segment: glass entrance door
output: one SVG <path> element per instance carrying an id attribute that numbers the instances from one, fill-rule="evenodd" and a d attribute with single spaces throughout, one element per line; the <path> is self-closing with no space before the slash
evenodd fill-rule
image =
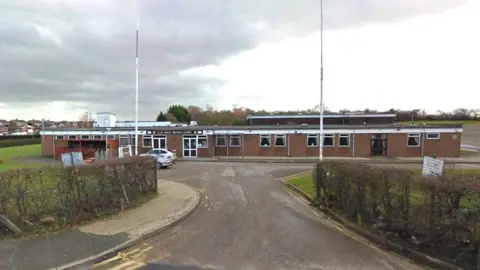
<path id="1" fill-rule="evenodd" d="M 183 137 L 183 157 L 190 158 L 188 157 L 193 158 L 197 157 L 197 140 L 196 136 L 194 137 Z"/>
<path id="2" fill-rule="evenodd" d="M 152 149 L 166 149 L 166 138 L 164 137 L 153 137 L 152 140 Z"/>

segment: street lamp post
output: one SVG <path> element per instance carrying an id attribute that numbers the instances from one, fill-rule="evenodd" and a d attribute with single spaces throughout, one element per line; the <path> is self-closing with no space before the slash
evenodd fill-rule
<path id="1" fill-rule="evenodd" d="M 136 22 L 136 77 L 135 98 L 135 149 L 135 155 L 138 155 L 138 113 L 139 107 L 138 109 L 139 91 L 139 50 L 138 46 L 139 40 L 139 16 L 140 4 L 140 0 L 137 0 Z"/>
<path id="2" fill-rule="evenodd" d="M 320 138 L 319 145 L 319 161 L 322 162 L 323 160 L 323 151 L 324 129 L 323 124 L 324 112 L 323 91 L 323 79 L 324 81 L 323 72 L 323 0 L 320 0 L 320 17 L 321 21 L 320 28 L 320 107 L 320 131 L 319 140 Z"/>

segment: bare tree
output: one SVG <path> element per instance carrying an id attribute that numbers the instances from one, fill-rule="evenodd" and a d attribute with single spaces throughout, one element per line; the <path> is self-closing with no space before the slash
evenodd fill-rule
<path id="1" fill-rule="evenodd" d="M 93 127 L 93 122 L 91 113 L 87 111 L 88 112 L 84 112 L 79 118 L 78 127 L 81 128 L 89 128 Z"/>

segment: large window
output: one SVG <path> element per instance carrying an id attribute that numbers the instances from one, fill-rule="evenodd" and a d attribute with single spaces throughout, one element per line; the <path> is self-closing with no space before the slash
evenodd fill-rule
<path id="1" fill-rule="evenodd" d="M 261 136 L 260 134 L 260 143 L 259 141 L 260 147 L 271 147 L 271 135 L 262 134 Z"/>
<path id="2" fill-rule="evenodd" d="M 68 138 L 69 140 L 73 140 L 77 139 L 77 135 L 69 135 Z"/>
<path id="3" fill-rule="evenodd" d="M 103 139 L 103 135 L 93 135 L 93 138 L 97 140 L 99 140 Z"/>
<path id="4" fill-rule="evenodd" d="M 308 134 L 307 137 L 307 147 L 318 147 L 319 145 L 319 135 L 317 134 Z"/>
<path id="5" fill-rule="evenodd" d="M 240 147 L 241 145 L 241 139 L 240 135 L 230 135 L 230 147 Z"/>
<path id="6" fill-rule="evenodd" d="M 418 133 L 411 133 L 407 135 L 407 146 L 410 147 L 419 147 L 420 145 L 420 134 Z"/>
<path id="7" fill-rule="evenodd" d="M 285 147 L 286 145 L 286 135 L 282 134 L 283 135 L 275 135 L 275 147 Z"/>
<path id="8" fill-rule="evenodd" d="M 125 146 L 129 145 L 129 139 L 128 135 L 119 135 L 119 145 L 121 146 Z"/>
<path id="9" fill-rule="evenodd" d="M 339 134 L 339 141 L 338 143 L 339 147 L 349 147 L 350 145 L 350 134 Z"/>
<path id="10" fill-rule="evenodd" d="M 114 135 L 108 135 L 107 138 L 108 136 L 108 140 L 115 140 L 116 138 L 116 136 Z"/>
<path id="11" fill-rule="evenodd" d="M 62 135 L 58 135 L 57 134 L 56 139 L 64 139 L 64 136 Z"/>
<path id="12" fill-rule="evenodd" d="M 440 137 L 440 133 L 427 133 L 427 134 L 426 138 L 429 139 L 439 139 Z"/>
<path id="13" fill-rule="evenodd" d="M 225 147 L 227 145 L 226 142 L 226 135 L 216 135 L 216 147 Z"/>
<path id="14" fill-rule="evenodd" d="M 87 140 L 90 139 L 90 135 L 81 135 L 81 139 L 83 140 Z"/>
<path id="15" fill-rule="evenodd" d="M 200 148 L 208 148 L 208 138 L 209 137 L 201 135 L 203 136 L 198 136 L 197 139 L 198 137 L 198 142 L 197 147 Z"/>
<path id="16" fill-rule="evenodd" d="M 323 146 L 328 147 L 333 147 L 334 145 L 334 141 L 335 135 L 333 134 L 323 134 Z"/>
<path id="17" fill-rule="evenodd" d="M 152 136 L 143 136 L 143 147 L 146 148 L 152 148 Z"/>

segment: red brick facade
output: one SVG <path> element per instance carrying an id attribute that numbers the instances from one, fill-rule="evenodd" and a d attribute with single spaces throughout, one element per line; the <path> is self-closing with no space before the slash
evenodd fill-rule
<path id="1" fill-rule="evenodd" d="M 184 157 L 184 145 L 190 141 L 185 142 L 183 138 L 192 138 L 193 147 L 193 157 L 237 156 L 286 157 L 313 157 L 319 155 L 319 145 L 307 146 L 308 134 L 298 133 L 291 134 L 277 134 L 277 137 L 283 137 L 284 146 L 275 146 L 276 135 L 271 135 L 270 140 L 270 146 L 260 146 L 261 137 L 269 137 L 268 134 L 208 135 L 184 135 L 180 134 L 160 135 L 154 135 L 159 138 L 166 138 L 166 149 L 175 149 L 178 157 Z M 392 157 L 419 157 L 425 155 L 430 156 L 434 154 L 440 157 L 458 157 L 460 154 L 461 132 L 427 133 L 423 132 L 411 133 L 394 133 L 384 134 L 385 139 L 383 156 Z M 329 139 L 333 146 L 324 145 L 323 155 L 327 157 L 368 157 L 372 155 L 372 137 L 375 133 L 342 134 L 345 145 L 341 146 L 341 135 L 337 133 Z M 57 157 L 69 147 L 68 138 L 58 139 L 51 135 L 45 135 L 42 144 L 42 155 L 51 156 L 55 153 Z M 108 140 L 110 149 L 116 152 L 122 140 L 120 136 L 126 140 L 125 135 L 116 135 L 115 137 Z M 152 147 L 144 147 L 144 137 L 139 134 L 139 149 L 140 153 L 148 151 Z M 206 147 L 200 147 L 201 139 L 206 139 L 207 143 Z M 413 146 L 406 146 L 409 139 L 416 144 Z M 78 141 L 89 141 L 93 139 L 77 140 Z M 216 145 L 219 136 L 219 143 L 224 145 Z M 346 137 L 348 137 L 348 145 L 346 145 Z M 129 143 L 133 138 L 128 138 Z M 156 148 L 160 148 L 158 143 Z"/>

